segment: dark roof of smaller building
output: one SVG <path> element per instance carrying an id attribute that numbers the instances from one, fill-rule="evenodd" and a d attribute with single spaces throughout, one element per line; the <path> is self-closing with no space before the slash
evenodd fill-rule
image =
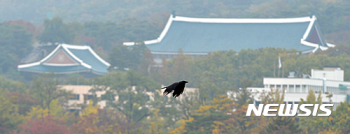
<path id="1" fill-rule="evenodd" d="M 58 46 L 54 45 L 47 45 L 43 46 L 40 46 L 33 48 L 33 50 L 25 57 L 21 59 L 20 63 L 23 64 L 29 63 L 36 62 L 42 59 L 55 49 Z"/>
<path id="2" fill-rule="evenodd" d="M 329 47 L 333 47 L 334 45 L 326 43 L 322 36 L 317 20 L 315 16 L 310 17 L 290 18 L 277 18 L 255 19 L 249 19 L 203 18 L 192 18 L 177 16 L 176 17 L 170 16 L 169 20 L 159 38 L 153 40 L 145 41 L 146 46 L 150 49 L 152 53 L 177 53 L 180 47 L 184 53 L 205 53 L 222 50 L 231 50 L 239 51 L 242 49 L 256 49 L 268 47 L 295 49 L 305 52 L 305 53 L 318 51 L 318 49 L 325 50 Z M 134 45 L 134 42 L 125 42 L 124 45 Z"/>
<path id="3" fill-rule="evenodd" d="M 107 69 L 111 65 L 105 61 L 101 58 L 92 50 L 90 46 L 81 46 L 64 44 L 60 44 L 48 55 L 40 61 L 28 64 L 19 65 L 18 68 L 19 71 L 39 73 L 47 73 L 52 71 L 56 73 L 63 74 L 86 72 L 92 73 L 97 75 L 101 75 L 107 73 Z"/>

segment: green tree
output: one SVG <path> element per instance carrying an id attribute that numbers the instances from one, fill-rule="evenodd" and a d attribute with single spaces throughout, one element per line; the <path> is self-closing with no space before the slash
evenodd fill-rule
<path id="1" fill-rule="evenodd" d="M 111 65 L 111 69 L 114 69 L 115 67 L 119 70 L 120 70 L 124 71 L 126 68 L 131 69 L 137 70 L 140 64 L 144 53 L 146 49 L 146 47 L 142 42 L 141 44 L 132 46 L 130 47 L 122 45 L 118 45 L 112 48 L 112 51 L 110 55 L 109 56 L 110 63 Z"/>
<path id="2" fill-rule="evenodd" d="M 150 104 L 150 98 L 147 94 L 147 92 L 151 93 L 161 86 L 153 80 L 141 75 L 132 70 L 125 72 L 114 71 L 100 78 L 95 79 L 94 91 L 109 91 L 108 94 L 113 94 L 113 96 L 119 96 L 117 101 L 112 100 L 108 100 L 107 106 L 115 108 L 119 111 L 125 116 L 127 121 L 130 125 L 128 130 L 130 131 L 134 127 L 138 127 L 139 123 L 148 116 L 150 115 L 149 111 L 149 107 L 146 106 Z M 135 126 L 131 125 L 135 124 Z"/>
<path id="3" fill-rule="evenodd" d="M 32 39 L 33 35 L 28 31 L 28 29 L 24 27 L 19 24 L 4 23 L 0 23 L 0 50 L 2 51 L 0 54 L 0 73 L 7 77 L 8 78 L 14 79 L 23 80 L 23 77 L 19 75 L 15 68 L 18 61 L 31 51 L 32 47 Z"/>
<path id="4" fill-rule="evenodd" d="M 28 86 L 25 83 L 21 82 L 8 79 L 6 77 L 2 76 L 0 76 L 0 88 L 2 88 L 6 89 L 11 92 L 16 92 L 25 93 L 26 91 Z"/>
<path id="5" fill-rule="evenodd" d="M 40 104 L 40 102 L 36 101 L 35 100 L 29 93 L 29 91 L 23 93 L 17 92 L 11 92 L 7 93 L 7 99 L 12 103 L 16 105 L 17 105 L 19 114 L 24 115 L 26 115 L 32 108 L 32 107 Z"/>
<path id="6" fill-rule="evenodd" d="M 188 130 L 184 133 L 186 134 L 190 134 L 205 133 L 205 134 L 212 133 L 212 131 L 214 128 L 214 121 L 222 121 L 228 119 L 228 115 L 222 114 L 221 112 L 211 111 L 209 115 L 193 115 L 194 121 L 186 123 L 185 129 Z"/>
<path id="7" fill-rule="evenodd" d="M 4 89 L 0 89 L 0 133 L 10 133 L 11 131 L 16 129 L 18 124 L 20 124 L 23 120 L 23 116 L 18 113 L 18 109 L 17 105 L 13 104 L 11 101 L 6 98 L 6 93 L 7 95 L 8 91 Z"/>
<path id="8" fill-rule="evenodd" d="M 308 117 L 300 117 L 300 125 L 302 126 L 303 130 L 308 132 L 309 133 L 317 133 L 319 131 L 320 127 L 317 122 L 319 122 L 323 117 L 317 117 L 312 116 Z M 317 104 L 321 105 L 322 103 L 322 99 L 321 92 L 319 93 L 317 99 L 316 97 L 313 90 L 309 90 L 308 95 L 306 100 L 301 99 L 299 105 L 304 104 Z M 314 107 L 308 107 L 308 110 L 309 108 L 312 112 L 314 109 Z M 319 107 L 317 110 L 319 111 Z"/>
<path id="9" fill-rule="evenodd" d="M 61 42 L 68 43 L 72 43 L 72 42 L 74 38 L 75 37 L 74 32 L 70 31 L 69 27 L 65 24 L 64 24 L 62 19 L 59 17 L 55 17 L 51 19 L 45 19 L 44 22 L 44 28 L 45 28 L 43 32 L 38 38 L 42 43 L 63 43 Z"/>
<path id="10" fill-rule="evenodd" d="M 337 106 L 336 110 L 332 111 L 332 114 L 328 117 L 319 117 L 316 119 L 318 120 L 314 119 L 315 124 L 313 125 L 317 125 L 318 131 L 318 132 L 322 132 L 324 133 L 328 131 L 329 133 L 334 132 L 332 133 L 337 133 L 346 134 L 350 132 L 350 128 L 348 127 L 350 124 L 350 116 L 349 112 L 350 104 L 349 102 L 341 102 L 340 105 Z"/>
<path id="11" fill-rule="evenodd" d="M 152 54 L 150 50 L 147 47 L 143 55 L 142 59 L 138 68 L 138 72 L 141 74 L 146 75 L 144 76 L 149 76 L 151 74 L 153 67 L 153 65 L 155 65 L 154 59 Z"/>
<path id="12" fill-rule="evenodd" d="M 243 84 L 241 84 L 243 87 L 237 90 L 239 91 L 235 93 L 237 94 L 237 95 L 235 99 L 235 103 L 237 104 L 238 108 L 239 108 L 244 105 L 247 104 L 252 104 L 254 101 L 254 97 L 250 90 L 246 88 L 253 83 L 252 82 L 252 81 L 247 80 L 241 83 Z"/>
<path id="13" fill-rule="evenodd" d="M 285 133 L 289 134 L 294 133 L 292 134 L 301 133 L 302 131 L 302 130 L 299 126 L 299 124 L 293 119 L 295 118 L 289 117 L 277 117 L 272 120 L 272 121 L 265 129 L 262 133 L 271 134 L 278 134 Z"/>
<path id="14" fill-rule="evenodd" d="M 58 99 L 62 99 L 59 101 L 66 101 L 70 93 L 65 90 L 61 89 L 59 85 L 60 83 L 60 79 L 58 75 L 56 75 L 52 72 L 49 74 L 43 74 L 39 77 L 34 80 L 31 84 L 32 84 L 32 88 L 30 91 L 31 95 L 33 96 L 35 100 L 39 101 L 41 103 L 40 106 L 44 109 L 48 108 L 49 112 L 48 114 L 50 115 L 50 104 L 53 100 Z"/>

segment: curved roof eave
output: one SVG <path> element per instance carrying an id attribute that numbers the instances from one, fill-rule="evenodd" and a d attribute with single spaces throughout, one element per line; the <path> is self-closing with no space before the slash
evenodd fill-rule
<path id="1" fill-rule="evenodd" d="M 109 63 L 105 61 L 101 58 L 94 52 L 90 46 L 76 46 L 65 44 L 59 44 L 51 53 L 41 60 L 37 62 L 27 64 L 19 65 L 18 64 L 18 68 L 19 70 L 25 68 L 34 66 L 39 65 L 45 62 L 46 61 L 62 47 L 67 53 L 69 55 L 75 60 L 77 61 L 83 66 L 89 69 L 93 68 L 92 67 L 84 62 L 73 54 L 69 49 L 76 49 L 85 50 L 89 50 L 89 52 L 93 54 L 99 61 L 109 67 L 110 65 Z M 61 66 L 59 65 L 50 65 L 53 66 Z"/>
<path id="2" fill-rule="evenodd" d="M 90 46 L 79 46 L 73 45 L 63 44 L 64 49 L 65 48 L 73 49 L 86 50 L 90 50 L 88 51 L 94 55 L 92 56 L 95 56 L 99 61 L 107 66 L 110 66 L 110 64 L 104 60 L 94 52 Z"/>
<path id="3" fill-rule="evenodd" d="M 65 74 L 76 73 L 87 72 L 91 72 L 91 70 L 89 69 L 85 70 L 81 70 L 75 71 L 59 72 L 53 72 L 56 74 Z M 18 71 L 28 72 L 35 73 L 42 73 L 40 74 L 46 73 L 50 73 L 50 71 L 39 71 L 24 69 L 18 69 Z"/>
<path id="4" fill-rule="evenodd" d="M 73 54 L 65 47 L 64 48 L 65 44 L 59 44 L 51 53 L 41 60 L 37 62 L 27 64 L 19 65 L 18 66 L 19 69 L 24 68 L 30 67 L 42 64 L 43 63 L 46 61 L 54 54 L 62 47 L 68 54 L 69 55 L 75 60 L 77 61 L 83 66 L 87 68 L 91 69 L 91 66 L 85 63 Z M 52 65 L 50 66 L 54 66 L 56 65 Z"/>

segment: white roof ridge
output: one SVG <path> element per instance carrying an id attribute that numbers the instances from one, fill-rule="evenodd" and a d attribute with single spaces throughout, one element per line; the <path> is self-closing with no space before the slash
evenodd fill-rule
<path id="1" fill-rule="evenodd" d="M 309 22 L 313 21 L 313 15 L 311 19 L 310 16 L 304 17 L 285 18 L 197 18 L 189 17 L 177 16 L 171 20 L 176 21 L 193 22 L 212 23 L 296 23 L 305 22 Z"/>
<path id="2" fill-rule="evenodd" d="M 80 59 L 76 56 L 70 51 L 69 51 L 68 47 L 71 47 L 73 45 L 62 44 L 62 48 L 73 58 L 77 61 L 81 63 L 81 65 L 87 68 L 91 69 L 92 67 L 84 62 L 82 62 L 84 61 Z M 82 48 L 81 46 L 80 48 Z"/>
<path id="3" fill-rule="evenodd" d="M 37 62 L 27 64 L 19 65 L 18 64 L 18 68 L 24 68 L 33 66 L 42 64 L 42 63 L 46 61 L 54 54 L 62 47 L 66 52 L 69 56 L 70 56 L 75 60 L 79 62 L 80 62 L 81 65 L 87 68 L 91 69 L 91 66 L 85 63 L 80 59 L 70 52 L 66 47 L 68 46 L 69 47 L 73 45 L 61 44 L 59 44 L 51 53 L 41 60 Z M 54 66 L 56 65 L 52 65 L 50 66 Z"/>
<path id="4" fill-rule="evenodd" d="M 93 51 L 91 47 L 86 45 L 86 46 L 71 45 L 67 44 L 63 44 L 64 47 L 66 48 L 77 49 L 84 50 L 88 50 L 101 62 L 107 66 L 110 66 L 110 64 L 104 60 Z"/>

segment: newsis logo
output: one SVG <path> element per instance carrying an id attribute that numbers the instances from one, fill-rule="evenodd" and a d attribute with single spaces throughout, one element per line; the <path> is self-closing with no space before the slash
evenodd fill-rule
<path id="1" fill-rule="evenodd" d="M 256 116 L 262 116 L 260 115 L 267 116 L 277 116 L 275 115 L 282 116 L 311 116 L 309 115 L 316 116 L 327 116 L 331 115 L 331 110 L 325 107 L 333 107 L 334 104 L 320 104 L 322 105 L 316 104 L 302 104 L 299 106 L 298 104 L 294 104 L 293 108 L 292 109 L 292 104 L 266 104 L 264 107 L 264 104 L 259 104 L 258 108 L 256 108 L 255 104 L 249 104 L 248 107 L 246 114 L 246 116 L 251 116 L 251 114 L 253 111 Z M 299 110 L 303 112 L 304 113 L 298 113 L 297 115 L 298 109 L 299 107 Z M 313 109 L 312 111 L 306 107 L 313 107 Z M 278 107 L 278 109 L 273 109 L 270 107 Z M 319 112 L 318 110 L 322 111 L 322 113 L 317 113 Z M 270 112 L 275 112 L 273 113 L 268 113 Z M 286 109 L 285 107 L 286 105 Z M 277 112 L 278 110 L 278 114 Z"/>

